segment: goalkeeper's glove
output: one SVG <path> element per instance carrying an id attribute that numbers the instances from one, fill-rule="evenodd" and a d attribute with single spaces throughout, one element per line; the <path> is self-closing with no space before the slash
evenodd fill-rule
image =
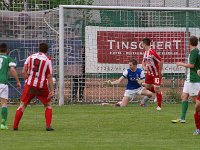
<path id="1" fill-rule="evenodd" d="M 137 78 L 136 80 L 140 86 L 141 85 L 142 85 L 143 82 L 144 81 L 139 78 Z"/>
<path id="2" fill-rule="evenodd" d="M 111 86 L 112 84 L 111 80 L 107 80 L 109 81 L 105 81 L 105 85 L 107 86 Z"/>

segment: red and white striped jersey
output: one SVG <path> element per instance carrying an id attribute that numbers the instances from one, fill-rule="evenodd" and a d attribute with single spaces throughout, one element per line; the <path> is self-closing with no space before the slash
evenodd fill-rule
<path id="1" fill-rule="evenodd" d="M 39 52 L 31 55 L 27 58 L 23 66 L 28 68 L 28 77 L 25 82 L 29 85 L 32 86 L 39 88 L 43 88 L 43 87 L 47 86 L 47 75 L 52 74 L 52 63 L 51 58 L 47 56 L 43 53 Z"/>
<path id="2" fill-rule="evenodd" d="M 161 60 L 161 57 L 157 54 L 155 50 L 151 49 L 147 50 L 149 51 L 145 51 L 144 55 L 143 60 L 146 64 L 147 72 L 149 75 L 157 76 L 160 68 L 159 69 L 159 65 L 158 65 Z"/>

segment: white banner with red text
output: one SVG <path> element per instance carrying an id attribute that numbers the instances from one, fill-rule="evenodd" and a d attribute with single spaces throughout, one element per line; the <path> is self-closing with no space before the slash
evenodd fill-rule
<path id="1" fill-rule="evenodd" d="M 175 62 L 183 62 L 187 61 L 186 50 L 186 33 L 185 28 L 151 28 L 149 27 L 145 28 L 123 27 L 107 27 L 91 26 L 87 26 L 85 30 L 86 30 L 85 38 L 86 68 L 86 73 L 119 73 L 123 72 L 123 70 L 128 68 L 128 63 L 130 58 L 134 58 L 138 61 L 139 67 L 141 67 L 144 51 L 141 44 L 142 39 L 147 38 L 151 38 L 151 48 L 155 49 L 156 51 L 161 57 L 164 63 L 163 68 L 163 73 L 185 73 L 186 69 L 183 67 L 177 67 Z"/>

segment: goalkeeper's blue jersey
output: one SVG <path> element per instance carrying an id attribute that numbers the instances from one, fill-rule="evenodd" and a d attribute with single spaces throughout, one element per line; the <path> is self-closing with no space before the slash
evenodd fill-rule
<path id="1" fill-rule="evenodd" d="M 145 75 L 143 71 L 141 70 L 143 69 L 137 68 L 135 72 L 133 72 L 129 69 L 125 70 L 123 73 L 123 77 L 127 78 L 128 80 L 128 82 L 126 88 L 128 90 L 132 90 L 137 89 L 142 86 L 140 84 L 139 85 L 136 79 L 140 78 L 141 79 L 145 79 Z"/>

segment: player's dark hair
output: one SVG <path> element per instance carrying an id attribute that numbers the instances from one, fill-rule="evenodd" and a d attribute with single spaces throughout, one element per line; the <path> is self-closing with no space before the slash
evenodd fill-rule
<path id="1" fill-rule="evenodd" d="M 8 48 L 7 49 L 7 44 L 5 43 L 1 43 L 0 46 L 0 52 L 5 53 L 6 53 Z"/>
<path id="2" fill-rule="evenodd" d="M 189 41 L 190 45 L 195 46 L 199 45 L 198 44 L 198 38 L 195 36 L 191 36 L 189 39 Z"/>
<path id="3" fill-rule="evenodd" d="M 44 43 L 40 43 L 39 46 L 39 52 L 46 53 L 48 52 L 48 44 Z"/>
<path id="4" fill-rule="evenodd" d="M 149 38 L 145 38 L 141 41 L 144 41 L 142 42 L 148 46 L 150 46 L 151 40 Z"/>
<path id="5" fill-rule="evenodd" d="M 132 58 L 131 58 L 129 62 L 130 62 L 134 65 L 137 65 L 138 64 L 136 59 Z"/>

